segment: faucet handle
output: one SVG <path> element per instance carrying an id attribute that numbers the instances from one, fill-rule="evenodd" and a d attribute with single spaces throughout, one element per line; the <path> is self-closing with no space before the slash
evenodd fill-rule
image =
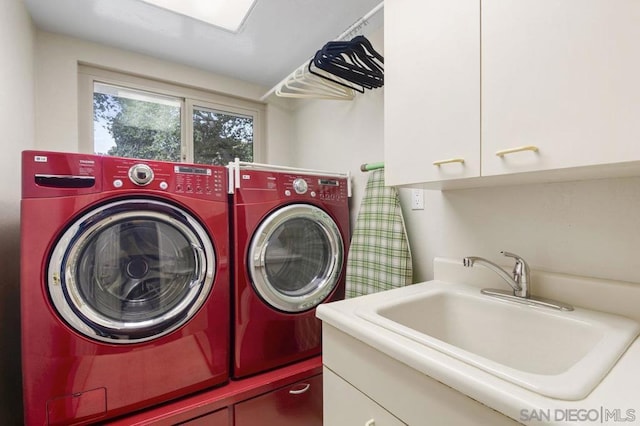
<path id="1" fill-rule="evenodd" d="M 529 297 L 529 276 L 530 272 L 529 267 L 527 263 L 523 258 L 516 254 L 509 252 L 505 251 L 501 251 L 501 254 L 508 257 L 514 258 L 516 261 L 513 272 L 513 279 L 522 287 L 525 297 Z"/>
<path id="2" fill-rule="evenodd" d="M 522 258 L 518 255 L 510 252 L 504 251 L 499 252 L 505 256 L 513 258 L 517 260 L 522 260 Z"/>
<path id="3" fill-rule="evenodd" d="M 528 264 L 527 263 L 523 258 L 516 254 L 509 252 L 505 251 L 501 251 L 501 254 L 508 257 L 514 258 L 516 261 L 516 266 L 517 268 L 521 268 L 523 272 L 528 274 L 529 270 Z"/>
<path id="4" fill-rule="evenodd" d="M 516 261 L 516 267 L 518 270 L 523 269 L 528 273 L 528 266 L 526 262 L 523 258 L 516 254 L 510 252 L 504 251 L 499 252 L 508 257 L 514 258 Z M 475 256 L 469 256 L 464 258 L 463 259 L 463 265 L 469 267 L 473 266 L 474 262 L 479 259 L 483 259 Z"/>

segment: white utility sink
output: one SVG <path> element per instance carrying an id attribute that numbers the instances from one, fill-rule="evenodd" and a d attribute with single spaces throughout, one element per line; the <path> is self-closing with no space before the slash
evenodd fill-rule
<path id="1" fill-rule="evenodd" d="M 640 325 L 635 321 L 619 316 L 578 308 L 573 311 L 565 312 L 543 307 L 535 307 L 497 299 L 481 294 L 479 288 L 460 284 L 434 283 L 423 292 L 359 308 L 355 313 L 369 322 L 479 368 L 491 374 L 543 395 L 564 400 L 577 400 L 586 397 L 604 377 L 640 332 Z"/>

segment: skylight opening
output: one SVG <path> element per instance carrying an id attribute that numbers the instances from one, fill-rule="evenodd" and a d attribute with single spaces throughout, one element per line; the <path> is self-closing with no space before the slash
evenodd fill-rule
<path id="1" fill-rule="evenodd" d="M 252 8 L 256 0 L 141 0 L 141 1 L 187 16 L 233 32 L 238 32 Z"/>

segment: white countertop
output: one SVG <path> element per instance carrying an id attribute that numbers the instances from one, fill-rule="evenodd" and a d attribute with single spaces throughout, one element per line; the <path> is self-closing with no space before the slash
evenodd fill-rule
<path id="1" fill-rule="evenodd" d="M 517 421 L 528 424 L 640 424 L 640 339 L 636 339 L 601 382 L 586 398 L 576 401 L 566 401 L 546 397 L 506 381 L 436 350 L 375 325 L 354 313 L 360 308 L 398 297 L 404 297 L 422 292 L 430 285 L 447 285 L 447 281 L 438 279 L 393 290 L 322 305 L 317 308 L 317 316 L 325 322 L 389 356 Z M 623 285 L 625 292 L 634 291 L 630 302 L 628 292 L 626 302 L 632 305 L 640 291 L 640 286 Z M 444 262 L 440 270 L 458 270 L 445 260 L 435 260 Z M 461 278 L 456 273 L 439 273 L 436 266 L 436 277 L 451 275 L 456 280 Z M 571 277 L 580 289 L 580 277 Z M 608 289 L 615 293 L 616 289 L 614 285 Z M 571 303 L 571 299 L 562 300 Z M 546 297 L 550 295 L 537 293 Z M 640 305 L 635 304 L 636 311 Z M 482 277 L 477 282 L 483 282 Z"/>

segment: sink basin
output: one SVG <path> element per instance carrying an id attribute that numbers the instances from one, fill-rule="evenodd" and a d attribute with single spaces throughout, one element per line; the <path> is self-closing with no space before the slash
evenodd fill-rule
<path id="1" fill-rule="evenodd" d="M 568 313 L 542 307 L 534 307 L 497 299 L 481 294 L 479 288 L 458 284 L 434 283 L 425 292 L 359 309 L 356 314 L 367 321 L 481 369 L 491 374 L 543 395 L 559 399 L 576 400 L 586 397 L 603 378 L 640 332 L 640 325 L 635 321 L 619 316 L 578 308 Z"/>

